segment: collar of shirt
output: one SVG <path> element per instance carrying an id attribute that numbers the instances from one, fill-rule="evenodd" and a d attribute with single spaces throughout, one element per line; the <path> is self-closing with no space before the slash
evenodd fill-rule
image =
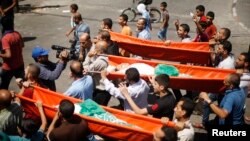
<path id="1" fill-rule="evenodd" d="M 15 31 L 13 30 L 6 30 L 3 35 L 3 36 L 9 33 L 13 33 Z"/>
<path id="2" fill-rule="evenodd" d="M 226 95 L 233 92 L 240 91 L 240 88 L 235 88 L 237 89 L 227 90 L 225 91 L 225 95 Z"/>

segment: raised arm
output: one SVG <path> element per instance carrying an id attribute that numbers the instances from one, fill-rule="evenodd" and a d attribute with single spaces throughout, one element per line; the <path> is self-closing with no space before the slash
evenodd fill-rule
<path id="1" fill-rule="evenodd" d="M 8 7 L 5 9 L 3 9 L 4 14 L 5 13 L 9 11 L 9 10 L 15 8 L 13 7 L 17 4 L 17 0 L 12 0 L 12 4 Z"/>
<path id="2" fill-rule="evenodd" d="M 200 24 L 197 16 L 193 16 L 193 20 L 195 23 L 197 27 L 197 29 L 199 33 L 199 34 L 203 34 L 203 30 L 201 25 Z"/>
<path id="3" fill-rule="evenodd" d="M 52 132 L 55 127 L 55 125 L 57 121 L 59 118 L 59 110 L 55 115 L 48 129 L 47 133 L 47 137 L 50 141 L 51 140 L 50 138 L 51 130 Z"/>
<path id="4" fill-rule="evenodd" d="M 36 104 L 37 107 L 40 114 L 41 119 L 42 123 L 39 129 L 40 130 L 43 132 L 45 131 L 47 124 L 47 120 L 45 115 L 44 112 L 43 108 L 42 103 L 41 101 L 37 101 Z"/>

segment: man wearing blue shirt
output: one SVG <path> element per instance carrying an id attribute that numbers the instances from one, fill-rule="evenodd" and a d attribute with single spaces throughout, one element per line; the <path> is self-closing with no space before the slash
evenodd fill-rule
<path id="1" fill-rule="evenodd" d="M 244 91 L 239 87 L 240 81 L 240 77 L 238 74 L 234 73 L 232 74 L 230 74 L 224 81 L 224 83 L 227 89 L 223 98 L 219 106 L 215 105 L 210 98 L 209 98 L 207 93 L 203 92 L 200 94 L 200 98 L 205 100 L 203 101 L 206 102 L 207 102 L 212 111 L 219 117 L 219 123 L 217 124 L 224 125 L 240 125 L 244 124 L 244 117 L 243 119 L 244 111 L 244 106 L 246 97 Z"/>
<path id="2" fill-rule="evenodd" d="M 93 80 L 91 76 L 87 75 L 83 75 L 83 64 L 78 61 L 72 61 L 71 66 L 70 64 L 71 76 L 74 80 L 74 82 L 72 84 L 64 94 L 68 96 L 69 96 L 80 99 L 84 100 L 88 99 L 92 99 L 93 95 Z"/>
<path id="3" fill-rule="evenodd" d="M 147 40 L 151 40 L 151 32 L 150 34 L 149 30 L 146 29 L 146 19 L 144 18 L 140 18 L 139 20 L 138 18 L 137 25 L 137 31 L 138 31 L 136 35 L 137 38 Z"/>

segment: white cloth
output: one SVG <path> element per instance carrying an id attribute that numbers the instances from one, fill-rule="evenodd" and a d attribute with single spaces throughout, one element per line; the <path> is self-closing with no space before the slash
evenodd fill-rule
<path id="1" fill-rule="evenodd" d="M 181 42 L 188 43 L 188 42 L 192 42 L 192 40 L 189 36 L 188 38 L 185 38 L 181 40 Z"/>
<path id="2" fill-rule="evenodd" d="M 228 57 L 220 62 L 217 68 L 226 69 L 235 69 L 235 59 L 233 55 L 229 55 Z"/>
<path id="3" fill-rule="evenodd" d="M 142 3 L 138 5 L 137 8 L 138 12 L 142 13 L 145 12 L 146 12 L 146 6 Z"/>
<path id="4" fill-rule="evenodd" d="M 130 68 L 135 68 L 139 71 L 140 75 L 154 75 L 154 69 L 155 71 L 154 67 L 151 66 L 147 64 L 143 63 L 135 63 L 128 66 L 128 67 L 118 71 L 119 72 L 125 74 L 126 70 Z"/>
<path id="5" fill-rule="evenodd" d="M 148 104 L 147 100 L 150 88 L 149 87 L 146 82 L 142 79 L 141 78 L 138 82 L 128 86 L 128 91 L 130 95 L 133 100 L 137 105 L 138 107 L 142 109 L 147 107 Z M 129 112 L 133 112 L 133 111 L 129 104 L 122 94 L 121 93 L 119 89 L 120 88 L 115 87 L 113 83 L 112 83 L 107 79 L 106 78 L 103 82 L 105 87 L 105 90 L 109 92 L 112 96 L 120 98 L 124 100 L 124 110 Z"/>

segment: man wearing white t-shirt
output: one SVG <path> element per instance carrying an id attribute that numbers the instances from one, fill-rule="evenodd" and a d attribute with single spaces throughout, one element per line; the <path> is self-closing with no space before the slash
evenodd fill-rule
<path id="1" fill-rule="evenodd" d="M 243 88 L 246 95 L 247 97 L 248 91 L 248 87 L 250 84 L 250 75 L 249 71 L 250 60 L 249 54 L 246 52 L 242 52 L 238 57 L 236 60 L 235 67 L 237 73 L 241 74 L 241 76 L 240 87 Z"/>
<path id="2" fill-rule="evenodd" d="M 232 49 L 232 45 L 230 41 L 225 41 L 222 43 L 220 43 L 217 49 L 217 51 L 215 61 L 215 65 L 217 68 L 228 69 L 234 69 L 235 67 L 235 59 L 233 54 L 231 54 Z"/>

